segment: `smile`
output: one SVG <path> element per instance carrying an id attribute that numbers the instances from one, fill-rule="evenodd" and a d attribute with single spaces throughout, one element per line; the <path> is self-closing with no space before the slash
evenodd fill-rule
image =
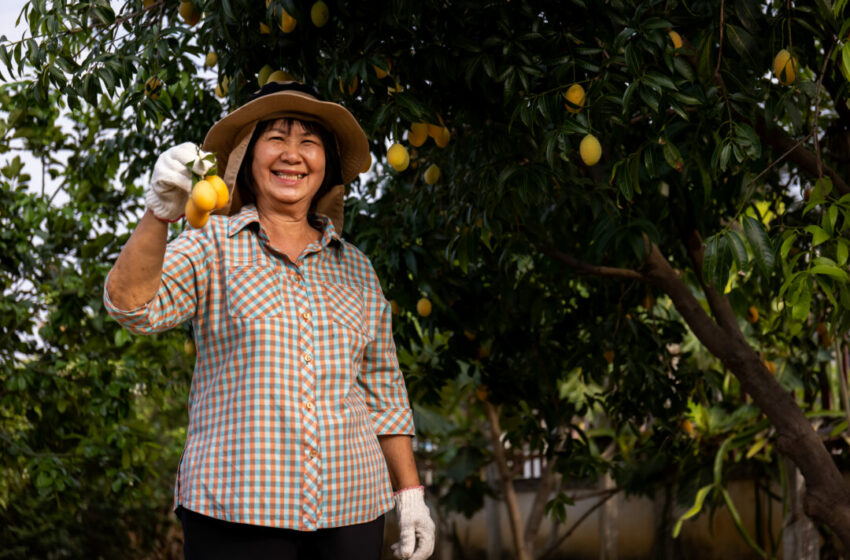
<path id="1" fill-rule="evenodd" d="M 271 171 L 275 176 L 286 179 L 295 180 L 300 180 L 302 179 L 307 175 L 303 174 L 296 174 L 280 171 Z"/>

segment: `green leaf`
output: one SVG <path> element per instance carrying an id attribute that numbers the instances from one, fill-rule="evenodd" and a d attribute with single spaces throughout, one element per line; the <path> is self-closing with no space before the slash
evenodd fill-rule
<path id="1" fill-rule="evenodd" d="M 713 483 L 702 487 L 697 491 L 693 505 L 677 520 L 673 530 L 673 537 L 677 538 L 680 533 L 683 523 L 686 520 L 694 517 L 699 514 L 703 507 L 703 504 L 709 492 L 714 488 Z"/>
<path id="2" fill-rule="evenodd" d="M 755 542 L 746 529 L 742 521 L 739 513 L 733 502 L 730 494 L 725 488 L 721 488 L 721 492 L 725 503 L 732 517 L 738 531 L 750 547 L 758 553 L 763 558 L 767 557 L 765 553 L 759 545 Z"/>
<path id="3" fill-rule="evenodd" d="M 796 321 L 802 321 L 807 319 L 811 308 L 812 296 L 812 291 L 810 283 L 806 281 L 799 281 L 794 299 L 794 303 L 791 308 L 791 316 Z"/>
<path id="4" fill-rule="evenodd" d="M 802 228 L 806 231 L 812 234 L 813 238 L 812 244 L 814 248 L 815 247 L 823 243 L 831 238 L 830 234 L 825 231 L 824 229 L 817 225 L 810 224 Z"/>
<path id="5" fill-rule="evenodd" d="M 668 77 L 654 71 L 650 71 L 643 75 L 643 81 L 651 87 L 660 93 L 664 93 L 664 89 L 671 90 L 676 90 L 677 88 L 674 82 Z"/>
<path id="6" fill-rule="evenodd" d="M 780 258 L 783 260 L 787 259 L 789 253 L 797 236 L 795 233 L 791 232 L 792 233 L 787 234 L 780 248 Z"/>
<path id="7" fill-rule="evenodd" d="M 737 269 L 742 271 L 746 269 L 749 259 L 748 253 L 743 239 L 739 233 L 735 231 L 728 231 L 726 235 L 732 252 Z"/>
<path id="8" fill-rule="evenodd" d="M 822 225 L 824 229 L 830 236 L 834 235 L 839 211 L 837 204 L 830 204 L 823 214 L 822 221 Z"/>
<path id="9" fill-rule="evenodd" d="M 753 53 L 760 52 L 758 43 L 751 34 L 741 27 L 731 24 L 726 24 L 726 36 L 732 46 L 741 57 L 749 64 L 754 63 L 753 58 Z"/>
<path id="10" fill-rule="evenodd" d="M 845 266 L 848 260 L 848 241 L 843 238 L 838 238 L 836 246 L 836 264 L 839 266 Z"/>
<path id="11" fill-rule="evenodd" d="M 847 272 L 837 266 L 831 265 L 820 264 L 813 266 L 809 271 L 814 274 L 820 274 L 829 276 L 845 282 L 848 280 L 848 276 Z"/>
<path id="12" fill-rule="evenodd" d="M 744 231 L 749 244 L 757 264 L 762 274 L 765 278 L 769 277 L 775 266 L 775 255 L 769 238 L 760 221 L 750 216 L 744 216 L 743 221 Z"/>

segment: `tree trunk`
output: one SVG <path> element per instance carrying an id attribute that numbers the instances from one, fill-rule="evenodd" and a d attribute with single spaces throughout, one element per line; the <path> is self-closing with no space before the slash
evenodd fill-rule
<path id="1" fill-rule="evenodd" d="M 804 509 L 807 515 L 831 528 L 847 549 L 850 549 L 850 489 L 825 446 L 793 398 L 773 377 L 762 362 L 758 354 L 746 341 L 738 326 L 737 320 L 727 300 L 709 288 L 705 293 L 717 322 L 708 315 L 656 246 L 652 245 L 645 266 L 646 279 L 668 294 L 677 309 L 701 343 L 735 375 L 742 387 L 770 420 L 777 432 L 777 449 L 797 465 L 806 481 Z"/>
<path id="2" fill-rule="evenodd" d="M 617 560 L 618 520 L 618 514 L 617 499 L 615 498 L 606 502 L 600 509 L 599 524 L 599 560 Z M 609 470 L 601 477 L 600 484 L 603 490 L 611 489 L 616 487 Z"/>
<path id="3" fill-rule="evenodd" d="M 790 459 L 784 458 L 787 475 L 787 488 L 789 499 L 789 510 L 785 523 L 782 539 L 783 558 L 798 560 L 819 560 L 819 535 L 813 523 L 803 512 L 803 499 L 805 492 L 805 483 L 799 471 Z"/>
<path id="4" fill-rule="evenodd" d="M 500 512 L 500 502 L 494 498 L 489 496 L 485 496 L 485 510 L 487 526 L 487 560 L 501 560 L 502 554 L 501 519 Z M 493 464 L 487 466 L 487 477 L 488 483 L 493 490 L 497 491 L 497 482 L 499 478 L 497 467 Z"/>
<path id="5" fill-rule="evenodd" d="M 488 401 L 484 401 L 490 428 L 490 435 L 497 466 L 499 470 L 502 491 L 507 509 L 517 560 L 532 560 L 532 552 L 526 548 L 523 525 L 515 490 L 513 483 L 513 477 L 508 467 L 504 449 L 501 439 L 501 430 L 497 412 L 494 406 Z"/>

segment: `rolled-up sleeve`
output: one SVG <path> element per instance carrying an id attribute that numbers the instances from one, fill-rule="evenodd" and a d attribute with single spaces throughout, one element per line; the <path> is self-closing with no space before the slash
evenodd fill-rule
<path id="1" fill-rule="evenodd" d="M 396 349 L 392 334 L 392 322 L 391 307 L 382 292 L 369 290 L 365 296 L 367 311 L 374 334 L 374 338 L 367 346 L 364 353 L 362 369 L 358 381 L 363 388 L 366 398 L 366 404 L 370 411 L 374 431 L 378 435 L 414 435 L 414 423 L 405 383 L 397 358 Z"/>
<path id="2" fill-rule="evenodd" d="M 106 310 L 113 318 L 130 331 L 139 334 L 149 334 L 164 331 L 186 322 L 198 313 L 205 298 L 209 279 L 208 250 L 211 241 L 202 230 L 185 230 L 167 246 L 163 264 L 162 277 L 158 291 L 152 300 L 135 309 L 125 310 L 118 308 L 110 299 L 107 288 L 112 270 L 107 277 L 104 285 L 103 298 Z"/>

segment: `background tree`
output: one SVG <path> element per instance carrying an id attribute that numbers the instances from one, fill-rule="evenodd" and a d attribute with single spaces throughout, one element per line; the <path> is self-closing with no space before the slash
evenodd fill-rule
<path id="1" fill-rule="evenodd" d="M 106 319 L 99 302 L 104 275 L 138 216 L 144 177 L 162 148 L 187 140 L 200 142 L 209 126 L 272 74 L 302 80 L 353 110 L 371 139 L 374 164 L 351 188 L 345 234 L 370 255 L 398 312 L 395 333 L 423 437 L 437 442 L 437 451 L 422 452 L 440 471 L 433 489 L 445 509 L 472 513 L 488 491 L 479 471 L 490 460 L 501 466 L 501 494 L 510 502 L 517 449 L 541 452 L 548 458 L 542 489 L 528 522 L 511 515 L 518 558 L 531 558 L 541 515 L 563 516 L 569 498 L 557 480 L 611 472 L 622 490 L 647 493 L 676 482 L 679 502 L 693 505 L 689 518 L 709 503 L 736 511 L 724 483 L 744 470 L 774 481 L 788 475 L 776 452 L 790 458 L 806 479 L 806 513 L 818 523 L 828 549 L 850 545 L 850 493 L 834 457 L 846 455 L 846 378 L 844 342 L 850 324 L 846 233 L 849 217 L 847 79 L 850 63 L 843 1 L 800 2 L 633 0 L 550 2 L 413 1 L 316 3 L 279 0 L 134 1 L 121 4 L 34 0 L 23 10 L 33 39 L 0 46 L 6 73 L 19 80 L 4 89 L 10 111 L 7 138 L 22 138 L 26 149 L 42 155 L 70 201 L 61 206 L 34 191 L 11 159 L 4 170 L 3 211 L 4 336 L 14 343 L 4 361 L 4 518 L 22 552 L 93 547 L 78 531 L 82 517 L 44 514 L 47 502 L 81 502 L 92 474 L 65 454 L 100 461 L 101 484 L 172 475 L 138 454 L 148 444 L 162 445 L 162 462 L 175 466 L 180 426 L 168 384 L 189 374 L 181 333 L 137 341 Z M 739 524 L 744 539 L 765 557 L 777 553 L 776 535 L 750 534 Z M 44 489 L 19 518 L 11 504 L 32 487 Z M 113 502 L 145 505 L 137 490 L 119 485 Z M 391 142 L 406 147 L 410 163 L 384 159 Z M 57 545 L 41 540 L 51 526 L 69 537 Z M 458 445 L 461 425 L 470 431 L 473 446 Z M 116 408 L 95 418 L 98 404 Z M 60 111 L 73 125 L 56 125 Z M 50 156 L 66 149 L 67 163 Z M 79 414 L 77 429 L 64 415 Z"/>

